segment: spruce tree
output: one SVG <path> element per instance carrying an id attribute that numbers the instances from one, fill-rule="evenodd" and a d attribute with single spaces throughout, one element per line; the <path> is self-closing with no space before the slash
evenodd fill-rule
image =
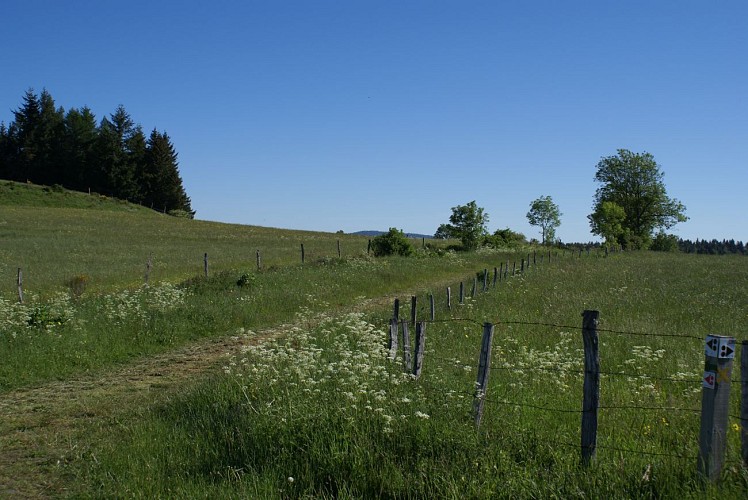
<path id="1" fill-rule="evenodd" d="M 36 137 L 40 116 L 40 104 L 37 96 L 32 89 L 28 89 L 23 98 L 23 104 L 20 109 L 14 111 L 14 123 L 10 128 L 11 146 L 14 150 L 9 178 L 23 182 L 34 179 L 34 168 L 37 157 L 37 144 Z"/>
<path id="2" fill-rule="evenodd" d="M 90 188 L 96 190 L 98 189 L 96 169 L 98 169 L 96 153 L 96 146 L 98 138 L 98 129 L 94 115 L 88 107 L 84 107 L 80 110 L 73 108 L 66 113 L 64 125 L 64 140 L 63 157 L 64 172 L 63 185 L 71 189 L 82 191 L 86 191 Z"/>
<path id="3" fill-rule="evenodd" d="M 178 169 L 177 154 L 167 134 L 159 133 L 155 128 L 151 133 L 147 143 L 145 173 L 145 181 L 146 193 L 144 199 L 144 204 L 158 210 L 162 210 L 167 213 L 173 210 L 182 210 L 193 216 L 190 199 L 186 195 Z"/>

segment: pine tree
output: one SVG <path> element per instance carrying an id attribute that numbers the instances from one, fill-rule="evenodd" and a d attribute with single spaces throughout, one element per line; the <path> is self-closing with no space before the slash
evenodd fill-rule
<path id="1" fill-rule="evenodd" d="M 177 154 L 167 134 L 159 133 L 155 128 L 151 133 L 147 143 L 144 186 L 145 190 L 144 204 L 158 210 L 162 209 L 167 212 L 174 210 L 182 210 L 194 217 L 189 198 L 184 190 L 178 170 Z"/>
<path id="2" fill-rule="evenodd" d="M 135 168 L 131 160 L 128 148 L 128 143 L 136 131 L 135 124 L 125 109 L 121 104 L 110 116 L 110 120 L 103 118 L 100 130 L 100 151 L 105 184 L 105 191 L 114 196 L 124 199 L 133 199 L 138 197 L 138 187 L 135 180 L 134 172 Z"/>
<path id="3" fill-rule="evenodd" d="M 28 89 L 24 95 L 22 107 L 14 112 L 14 122 L 9 129 L 10 133 L 12 156 L 10 168 L 10 179 L 24 182 L 33 178 L 35 173 L 34 168 L 37 157 L 37 145 L 36 136 L 41 113 L 39 99 L 32 89 Z"/>
<path id="4" fill-rule="evenodd" d="M 45 88 L 41 94 L 39 101 L 40 114 L 34 139 L 37 154 L 34 164 L 34 182 L 50 185 L 62 183 L 64 178 L 62 161 L 64 141 L 64 112 L 63 108 L 56 109 L 54 100 L 49 92 Z"/>
<path id="5" fill-rule="evenodd" d="M 64 174 L 62 184 L 71 189 L 86 191 L 90 188 L 95 190 L 99 188 L 96 171 L 97 167 L 96 147 L 98 136 L 98 130 L 95 117 L 88 107 L 84 107 L 80 110 L 73 108 L 66 114 L 64 124 L 64 139 L 63 156 Z"/>

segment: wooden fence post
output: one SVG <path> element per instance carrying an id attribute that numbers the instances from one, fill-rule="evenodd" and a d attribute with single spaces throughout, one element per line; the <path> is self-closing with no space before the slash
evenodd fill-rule
<path id="1" fill-rule="evenodd" d="M 483 286 L 482 291 L 485 292 L 487 291 L 488 281 L 488 272 L 486 268 L 484 268 L 483 279 Z"/>
<path id="2" fill-rule="evenodd" d="M 257 270 L 260 271 L 261 269 L 261 254 L 259 248 L 256 252 L 256 258 Z"/>
<path id="3" fill-rule="evenodd" d="M 741 408 L 740 412 L 741 428 L 741 452 L 744 467 L 748 467 L 748 340 L 743 340 L 741 350 L 741 363 L 740 368 L 741 390 Z"/>
<path id="4" fill-rule="evenodd" d="M 341 251 L 340 240 L 337 240 L 337 248 L 338 258 L 341 258 Z"/>
<path id="5" fill-rule="evenodd" d="M 404 319 L 401 324 L 402 334 L 403 355 L 403 359 L 404 371 L 407 373 L 411 373 L 412 369 L 411 353 L 410 346 L 410 340 L 409 335 L 408 324 Z"/>
<path id="6" fill-rule="evenodd" d="M 719 479 L 724 461 L 727 439 L 729 408 L 730 380 L 735 350 L 735 338 L 717 335 L 707 335 L 705 343 L 705 368 L 702 383 L 702 400 L 698 470 L 703 477 L 711 481 L 715 481 Z"/>
<path id="7" fill-rule="evenodd" d="M 476 389 L 473 407 L 474 419 L 476 427 L 479 427 L 482 417 L 490 370 L 492 336 L 493 338 L 494 326 L 490 323 L 484 323 L 482 342 L 479 358 L 478 372 L 476 384 Z"/>
<path id="8" fill-rule="evenodd" d="M 368 240 L 367 251 L 367 255 L 371 254 L 370 253 L 371 247 L 371 239 Z"/>
<path id="9" fill-rule="evenodd" d="M 430 317 L 431 321 L 435 321 L 435 304 L 434 297 L 433 293 L 430 293 L 429 297 L 430 301 Z"/>
<path id="10" fill-rule="evenodd" d="M 416 324 L 415 354 L 415 362 L 413 374 L 416 378 L 420 377 L 422 370 L 425 351 L 425 322 L 420 322 Z"/>
<path id="11" fill-rule="evenodd" d="M 301 260 L 302 266 L 305 262 L 305 252 L 304 245 L 302 242 L 300 246 L 301 254 Z"/>
<path id="12" fill-rule="evenodd" d="M 503 261 L 501 264 L 500 262 L 499 275 L 499 280 L 501 280 L 502 275 L 504 272 L 504 266 Z"/>
<path id="13" fill-rule="evenodd" d="M 477 292 L 478 280 L 476 275 L 474 278 L 472 289 L 471 292 L 471 298 L 474 298 Z"/>
<path id="14" fill-rule="evenodd" d="M 447 294 L 447 307 L 450 311 L 451 309 L 451 287 L 448 286 L 446 290 Z"/>
<path id="15" fill-rule="evenodd" d="M 533 251 L 533 266 L 537 265 L 536 264 L 536 251 Z M 541 261 L 542 259 L 542 254 L 541 256 Z"/>
<path id="16" fill-rule="evenodd" d="M 414 326 L 415 327 L 416 326 L 417 306 L 417 296 L 413 295 L 412 297 L 411 295 L 411 322 Z"/>
<path id="17" fill-rule="evenodd" d="M 582 332 L 584 347 L 584 355 L 585 373 L 584 377 L 581 431 L 581 461 L 584 466 L 589 466 L 595 457 L 598 420 L 600 369 L 597 328 L 599 315 L 599 311 L 584 310 L 583 315 L 583 327 Z"/>
<path id="18" fill-rule="evenodd" d="M 522 259 L 521 260 L 521 264 L 520 273 L 524 273 L 525 267 L 525 262 L 524 258 Z"/>
<path id="19" fill-rule="evenodd" d="M 399 334 L 398 327 L 398 323 L 396 318 L 392 318 L 390 322 L 390 327 L 388 343 L 389 358 L 393 360 L 397 357 L 398 344 L 398 338 Z"/>
<path id="20" fill-rule="evenodd" d="M 506 280 L 508 275 L 508 271 L 509 263 L 507 260 L 506 265 L 504 268 L 504 280 Z"/>
<path id="21" fill-rule="evenodd" d="M 516 268 L 516 262 L 513 262 L 512 270 L 512 274 L 513 278 L 515 276 Z"/>
<path id="22" fill-rule="evenodd" d="M 208 255 L 206 252 L 204 255 L 204 274 L 207 279 L 209 272 L 208 259 Z"/>
<path id="23" fill-rule="evenodd" d="M 498 276 L 498 274 L 499 272 L 497 267 L 494 267 L 493 280 L 493 287 L 495 288 L 497 284 Z"/>
<path id="24" fill-rule="evenodd" d="M 399 300 L 397 297 L 395 300 L 394 298 L 393 318 L 397 321 L 399 321 L 399 317 L 400 305 Z"/>
<path id="25" fill-rule="evenodd" d="M 18 267 L 17 272 L 17 285 L 18 297 L 19 303 L 23 304 L 24 302 L 23 285 L 23 278 L 22 269 Z"/>
<path id="26" fill-rule="evenodd" d="M 152 257 L 150 254 L 149 257 L 146 263 L 146 270 L 144 278 L 145 284 L 148 285 L 149 281 L 149 277 L 152 265 Z"/>
<path id="27" fill-rule="evenodd" d="M 460 282 L 460 288 L 459 299 L 459 303 L 462 304 L 464 303 L 464 283 L 462 282 Z"/>

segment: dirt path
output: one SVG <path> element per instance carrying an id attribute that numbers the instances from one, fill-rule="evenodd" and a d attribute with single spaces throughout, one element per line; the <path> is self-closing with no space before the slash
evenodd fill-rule
<path id="1" fill-rule="evenodd" d="M 108 427 L 115 429 L 117 422 L 124 421 L 147 408 L 154 402 L 164 398 L 212 370 L 217 371 L 221 365 L 220 361 L 230 352 L 236 352 L 241 345 L 258 342 L 288 330 L 280 326 L 259 331 L 253 337 L 222 337 L 184 346 L 163 354 L 137 360 L 93 374 L 79 375 L 68 380 L 51 382 L 37 387 L 19 389 L 0 396 L 0 498 L 44 498 L 65 496 L 70 493 L 66 488 L 74 479 L 67 464 L 81 460 L 96 460 L 84 435 Z M 354 310 L 368 310 L 390 302 L 389 296 L 358 303 Z"/>

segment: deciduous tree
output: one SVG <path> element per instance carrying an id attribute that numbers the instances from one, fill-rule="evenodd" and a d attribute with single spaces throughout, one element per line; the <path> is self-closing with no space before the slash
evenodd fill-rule
<path id="1" fill-rule="evenodd" d="M 552 244 L 555 240 L 555 230 L 561 223 L 560 219 L 561 213 L 558 206 L 553 201 L 551 196 L 542 196 L 531 203 L 529 212 L 526 215 L 530 224 L 536 226 L 540 226 L 542 235 L 542 244 Z"/>
<path id="2" fill-rule="evenodd" d="M 648 248 L 655 229 L 667 229 L 680 222 L 686 221 L 685 206 L 680 202 L 667 196 L 662 173 L 653 156 L 648 153 L 636 153 L 620 148 L 617 155 L 603 158 L 597 165 L 595 179 L 600 185 L 595 194 L 593 212 L 588 218 L 593 233 L 607 238 L 613 237 L 617 243 L 629 248 Z M 604 206 L 606 202 L 616 204 L 623 212 L 623 219 L 613 235 L 609 232 L 617 225 L 610 218 L 611 214 L 618 219 L 621 215 L 618 209 L 611 210 L 612 205 Z"/>
<path id="3" fill-rule="evenodd" d="M 489 216 L 482 207 L 478 207 L 475 201 L 471 201 L 465 205 L 459 205 L 451 209 L 450 224 L 442 224 L 437 231 L 437 234 L 460 240 L 465 250 L 472 250 L 478 247 L 484 237 L 488 234 L 486 226 L 489 220 Z"/>

